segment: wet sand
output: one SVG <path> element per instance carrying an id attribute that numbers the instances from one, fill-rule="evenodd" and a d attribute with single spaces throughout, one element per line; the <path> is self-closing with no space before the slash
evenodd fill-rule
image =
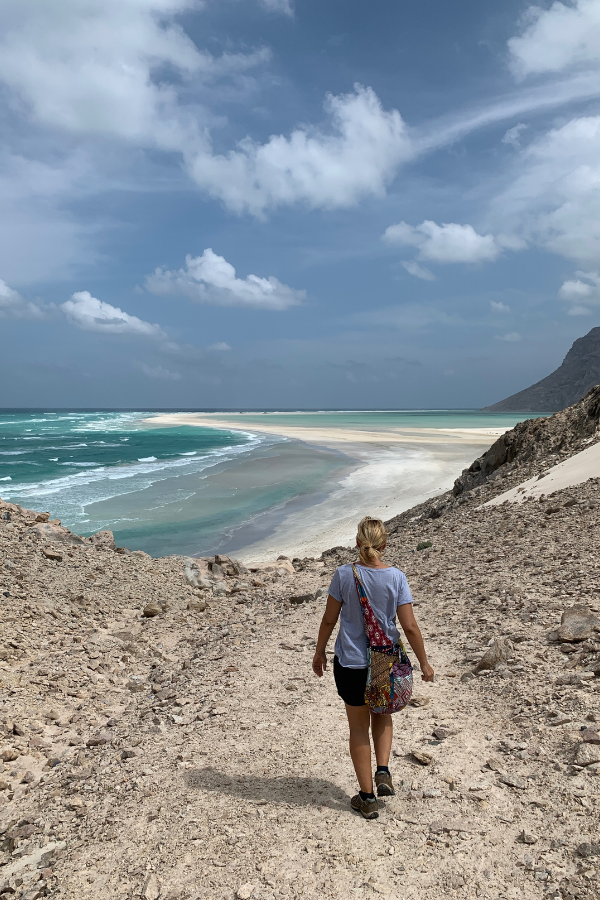
<path id="1" fill-rule="evenodd" d="M 254 526 L 239 529 L 231 552 L 247 562 L 270 558 L 282 554 L 292 557 L 316 556 L 331 545 L 347 545 L 353 541 L 357 521 L 366 514 L 388 519 L 413 506 L 449 489 L 460 472 L 487 449 L 506 428 L 392 428 L 372 429 L 294 425 L 256 421 L 257 415 L 238 414 L 224 417 L 216 414 L 174 413 L 157 415 L 146 420 L 147 424 L 162 427 L 187 425 L 274 434 L 312 446 L 342 452 L 348 459 L 348 466 L 326 496 L 319 495 L 311 505 L 303 503 L 300 508 L 292 503 L 280 511 L 268 535 L 257 540 Z"/>

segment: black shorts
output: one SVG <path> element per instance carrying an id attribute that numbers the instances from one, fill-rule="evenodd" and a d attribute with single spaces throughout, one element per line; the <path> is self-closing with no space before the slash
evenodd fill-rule
<path id="1" fill-rule="evenodd" d="M 362 668 L 352 668 L 344 667 L 340 664 L 337 656 L 335 656 L 333 669 L 336 686 L 338 694 L 347 705 L 359 707 L 365 705 L 364 697 L 368 674 L 368 667 Z"/>

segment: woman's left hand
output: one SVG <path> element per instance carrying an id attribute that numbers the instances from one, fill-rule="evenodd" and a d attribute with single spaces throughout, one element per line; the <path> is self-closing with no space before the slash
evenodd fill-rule
<path id="1" fill-rule="evenodd" d="M 434 671 L 429 663 L 422 663 L 421 666 L 421 677 L 423 681 L 428 682 L 434 682 Z"/>
<path id="2" fill-rule="evenodd" d="M 317 651 L 314 656 L 312 666 L 313 671 L 318 677 L 322 677 L 324 672 L 327 668 L 327 660 L 325 652 L 321 652 Z"/>

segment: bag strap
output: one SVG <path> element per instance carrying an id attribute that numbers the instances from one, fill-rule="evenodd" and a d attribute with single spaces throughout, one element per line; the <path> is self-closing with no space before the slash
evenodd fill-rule
<path id="1" fill-rule="evenodd" d="M 366 635 L 370 648 L 389 651 L 394 649 L 394 644 L 385 633 L 369 601 L 364 585 L 355 565 L 352 563 L 352 568 L 357 592 L 363 615 Z"/>

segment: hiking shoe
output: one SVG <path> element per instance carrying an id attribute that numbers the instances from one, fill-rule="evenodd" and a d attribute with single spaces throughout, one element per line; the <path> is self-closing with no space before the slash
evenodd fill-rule
<path id="1" fill-rule="evenodd" d="M 394 789 L 391 776 L 384 772 L 376 772 L 375 777 L 375 784 L 378 796 L 391 796 L 395 795 L 395 789 Z"/>
<path id="2" fill-rule="evenodd" d="M 351 799 L 351 807 L 356 811 L 360 812 L 365 819 L 373 819 L 378 818 L 379 814 L 378 809 L 378 803 L 376 798 L 363 800 L 359 793 Z"/>

